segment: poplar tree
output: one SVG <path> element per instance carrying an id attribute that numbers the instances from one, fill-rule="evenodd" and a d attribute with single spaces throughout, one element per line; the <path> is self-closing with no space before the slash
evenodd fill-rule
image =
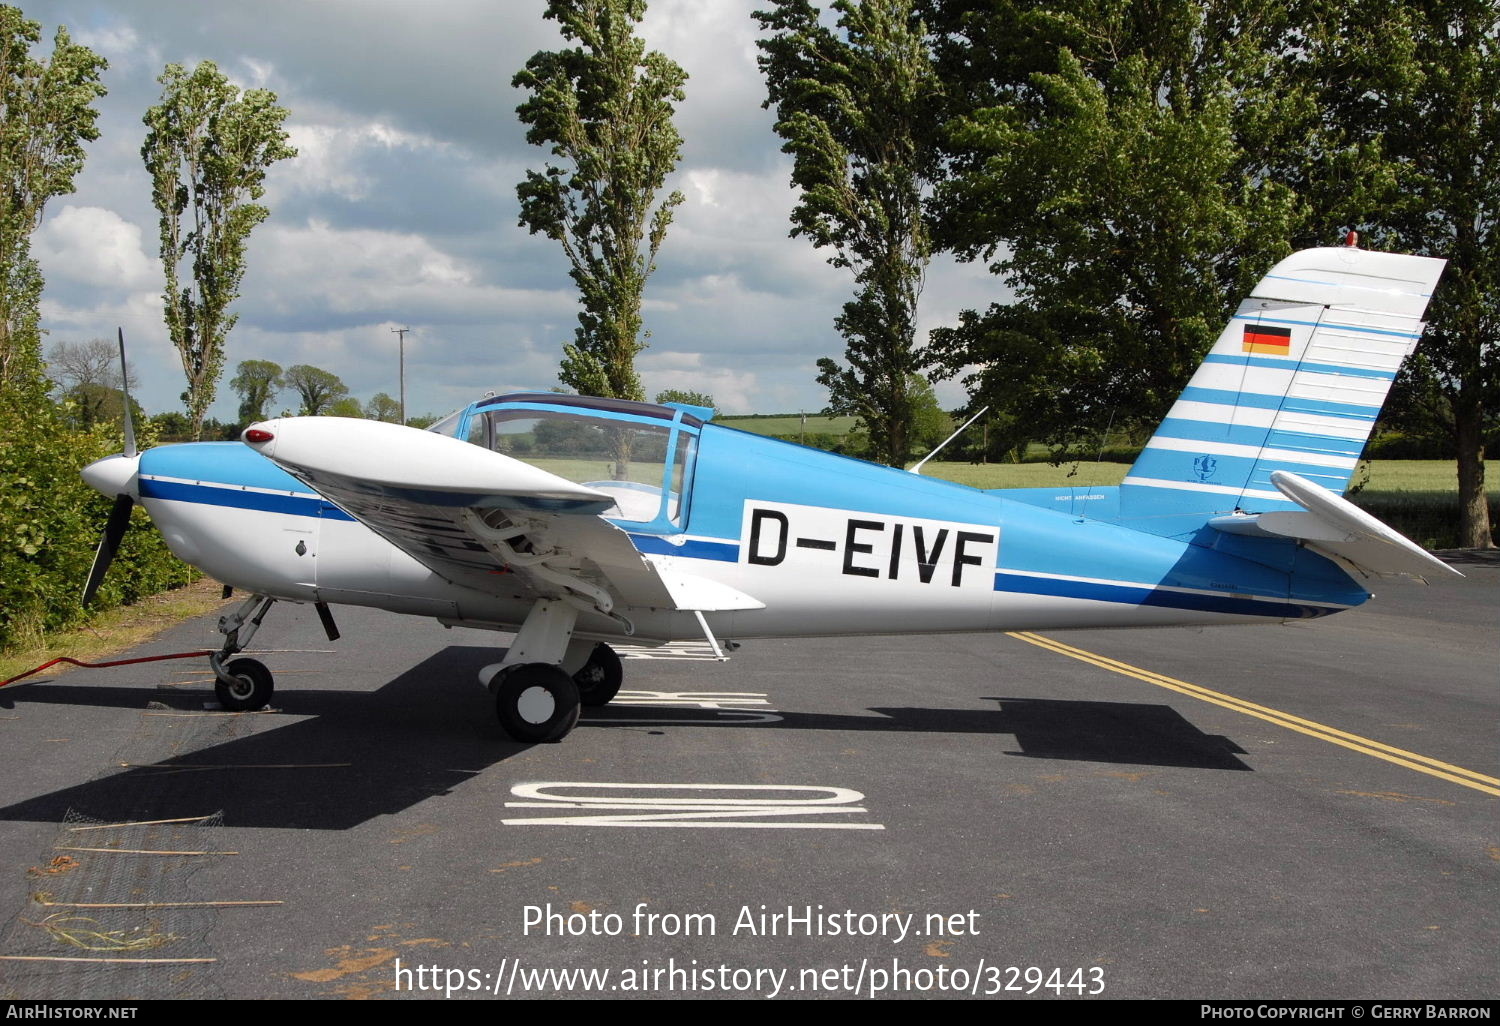
<path id="1" fill-rule="evenodd" d="M 228 310 L 237 297 L 245 270 L 245 249 L 250 232 L 269 215 L 267 208 L 255 202 L 263 196 L 265 172 L 274 162 L 297 155 L 282 126 L 289 112 L 277 104 L 275 93 L 262 89 L 238 90 L 211 61 L 203 61 L 190 72 L 180 64 L 169 64 L 158 81 L 163 85 L 162 102 L 148 111 L 143 120 L 149 129 L 141 153 L 153 181 L 153 200 L 160 215 L 160 251 L 165 276 L 164 317 L 171 338 L 180 355 L 188 385 L 183 397 L 192 425 L 192 438 L 200 437 L 206 409 L 212 403 L 223 368 L 225 341 L 238 318 Z"/>
<path id="2" fill-rule="evenodd" d="M 88 48 L 74 44 L 65 28 L 58 27 L 50 59 L 42 60 L 32 54 L 32 47 L 41 41 L 40 24 L 26 19 L 18 8 L 0 4 L 0 394 L 25 384 L 42 390 L 38 310 L 43 280 L 29 249 L 30 236 L 40 222 L 45 203 L 54 196 L 69 193 L 85 159 L 84 143 L 97 138 L 95 101 L 106 92 L 99 80 L 108 63 Z"/>
<path id="3" fill-rule="evenodd" d="M 833 323 L 846 343 L 845 366 L 828 357 L 818 359 L 818 382 L 829 389 L 829 414 L 858 416 L 868 434 L 872 457 L 900 467 L 911 458 L 918 401 L 909 384 L 925 361 L 915 338 L 916 311 L 933 245 L 923 214 L 923 198 L 938 170 L 933 125 L 940 89 L 926 41 L 926 27 L 913 10 L 913 0 L 836 0 L 829 8 L 838 18 L 830 27 L 809 0 L 773 0 L 774 8 L 755 15 L 769 35 L 758 43 L 768 90 L 766 105 L 777 109 L 776 131 L 793 160 L 792 183 L 800 192 L 791 233 L 833 251 L 828 263 L 852 271 L 856 292 Z"/>
<path id="4" fill-rule="evenodd" d="M 635 31 L 646 10 L 645 0 L 550 0 L 544 17 L 558 22 L 563 38 L 578 42 L 576 48 L 535 53 L 511 83 L 533 94 L 516 109 L 531 144 L 546 147 L 556 162 L 529 172 L 517 188 L 521 226 L 560 243 L 570 263 L 570 276 L 580 291 L 579 323 L 572 344 L 566 344 L 558 380 L 579 394 L 639 400 L 644 397 L 633 359 L 646 346 L 641 311 L 644 288 L 682 193 L 674 191 L 658 203 L 656 197 L 680 159 L 682 140 L 672 122 L 674 104 L 683 101 L 684 70 L 658 51 L 648 52 Z"/>

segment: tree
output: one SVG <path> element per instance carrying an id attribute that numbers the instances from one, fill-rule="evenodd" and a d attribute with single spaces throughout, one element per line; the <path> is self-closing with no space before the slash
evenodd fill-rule
<path id="1" fill-rule="evenodd" d="M 58 398 L 73 403 L 73 410 L 69 418 L 76 427 L 87 430 L 97 423 L 122 420 L 124 392 L 122 391 L 118 349 L 116 343 L 104 338 L 96 338 L 82 343 L 58 342 L 48 352 L 48 372 L 56 381 L 59 389 Z M 125 388 L 132 389 L 137 385 L 135 375 L 127 371 Z M 140 407 L 132 402 L 132 409 L 139 415 Z"/>
<path id="2" fill-rule="evenodd" d="M 907 390 L 912 411 L 912 418 L 908 435 L 912 458 L 907 463 L 927 453 L 949 436 L 954 427 L 951 417 L 940 407 L 932 384 L 920 374 L 912 373 L 908 375 Z M 875 447 L 868 423 L 862 419 L 834 446 L 834 451 L 864 459 L 876 459 L 884 457 Z"/>
<path id="3" fill-rule="evenodd" d="M 398 401 L 384 392 L 379 392 L 366 404 L 363 415 L 368 419 L 386 422 L 395 423 L 400 421 L 400 405 Z"/>
<path id="4" fill-rule="evenodd" d="M 29 253 L 29 237 L 39 223 L 46 202 L 53 196 L 69 193 L 85 159 L 84 143 L 97 138 L 95 101 L 105 93 L 99 77 L 108 64 L 89 49 L 72 43 L 65 27 L 57 29 L 51 59 L 44 61 L 31 56 L 31 47 L 40 41 L 40 24 L 27 20 L 18 8 L 0 4 L 0 394 L 23 380 L 40 389 L 42 385 L 38 310 L 43 280 Z"/>
<path id="5" fill-rule="evenodd" d="M 1282 75 L 1283 61 L 1299 44 L 1279 0 L 1208 0 L 1202 3 L 1157 4 L 1136 0 L 1007 0 L 975 13 L 958 0 L 927 0 L 942 41 L 936 50 L 952 97 L 944 143 L 955 174 L 937 191 L 936 237 L 963 259 L 986 259 L 1016 295 L 1014 303 L 963 313 L 958 325 L 932 333 L 933 353 L 950 375 L 969 370 L 972 397 L 1057 445 L 1094 439 L 1109 428 L 1154 426 L 1164 415 L 1232 312 L 1234 302 L 1283 254 L 1306 223 L 1307 205 L 1276 171 L 1305 154 L 1310 98 Z"/>
<path id="6" fill-rule="evenodd" d="M 923 197 L 938 172 L 933 119 L 940 87 L 926 41 L 927 29 L 913 9 L 913 0 L 834 0 L 838 27 L 828 28 L 808 0 L 773 0 L 775 8 L 755 15 L 770 36 L 758 43 L 768 88 L 767 106 L 777 107 L 776 131 L 794 160 L 792 182 L 800 191 L 790 235 L 807 237 L 815 247 L 834 249 L 828 263 L 852 270 L 857 294 L 833 323 L 846 341 L 846 366 L 820 358 L 818 382 L 830 390 L 829 414 L 857 414 L 868 431 L 874 456 L 894 466 L 906 465 L 912 453 L 915 406 L 908 382 L 925 361 L 914 340 L 917 306 L 933 245 L 923 215 Z"/>
<path id="7" fill-rule="evenodd" d="M 1500 12 L 1491 0 L 1358 0 L 1321 9 L 1305 69 L 1320 88 L 1322 161 L 1312 167 L 1308 184 L 1329 220 L 1362 230 L 1368 245 L 1446 258 L 1449 262 L 1428 310 L 1429 327 L 1398 382 L 1398 393 L 1415 417 L 1444 431 L 1456 447 L 1460 506 L 1459 545 L 1466 547 L 1494 547 L 1485 488 L 1485 439 L 1500 419 L 1500 96 Z M 1351 178 L 1364 187 L 1347 188 Z"/>
<path id="8" fill-rule="evenodd" d="M 927 453 L 941 443 L 951 434 L 956 426 L 951 418 L 941 407 L 931 383 L 921 375 L 912 374 L 908 386 L 914 412 L 911 435 L 914 453 Z"/>
<path id="9" fill-rule="evenodd" d="M 165 274 L 164 313 L 169 333 L 180 354 L 188 385 L 184 400 L 197 438 L 223 369 L 225 339 L 238 318 L 227 311 L 239 292 L 245 269 L 245 249 L 250 232 L 270 214 L 255 201 L 263 195 L 265 173 L 274 162 L 297 155 L 282 126 L 289 112 L 277 104 L 275 93 L 262 89 L 239 90 L 209 61 L 202 61 L 191 73 L 179 64 L 169 64 L 158 81 L 163 85 L 162 102 L 144 115 L 149 130 L 141 153 L 153 180 L 153 200 L 159 213 L 161 257 Z"/>
<path id="10" fill-rule="evenodd" d="M 517 188 L 521 226 L 560 243 L 570 263 L 570 276 L 579 289 L 581 306 L 573 343 L 565 345 L 559 380 L 580 394 L 639 400 L 644 398 L 633 360 L 645 346 L 641 313 L 643 290 L 682 194 L 676 190 L 658 205 L 655 198 L 680 158 L 682 141 L 672 122 L 674 103 L 683 101 L 686 72 L 660 52 L 648 52 L 634 30 L 646 11 L 646 0 L 549 0 L 545 18 L 556 20 L 564 37 L 582 44 L 574 49 L 537 52 L 511 83 L 534 94 L 516 109 L 531 145 L 548 146 L 559 164 L 548 163 L 544 172 L 529 171 Z"/>
<path id="11" fill-rule="evenodd" d="M 334 403 L 348 395 L 348 389 L 336 375 L 316 367 L 304 364 L 291 366 L 283 376 L 284 386 L 298 393 L 302 399 L 301 416 L 314 416 L 330 413 Z"/>
<path id="12" fill-rule="evenodd" d="M 266 409 L 283 386 L 282 368 L 274 362 L 262 360 L 249 360 L 238 363 L 235 377 L 230 382 L 231 388 L 240 395 L 239 420 L 243 425 L 267 419 Z"/>
<path id="13" fill-rule="evenodd" d="M 104 338 L 95 338 L 81 343 L 59 342 L 50 348 L 47 355 L 49 373 L 65 391 L 80 385 L 105 385 L 117 389 L 122 387 L 117 342 Z M 127 370 L 126 388 L 137 388 L 136 374 Z"/>
<path id="14" fill-rule="evenodd" d="M 676 403 L 703 407 L 717 411 L 713 397 L 707 393 L 677 389 L 666 389 L 657 393 L 654 400 L 657 404 Z"/>

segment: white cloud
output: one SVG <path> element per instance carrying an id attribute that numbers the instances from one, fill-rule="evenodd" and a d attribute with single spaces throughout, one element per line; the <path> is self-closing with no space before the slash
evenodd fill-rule
<path id="1" fill-rule="evenodd" d="M 440 140 L 405 131 L 379 121 L 345 124 L 292 122 L 287 125 L 289 141 L 297 150 L 297 156 L 279 167 L 278 183 L 284 189 L 311 194 L 328 193 L 350 201 L 369 200 L 377 185 L 381 153 L 395 150 L 424 153 L 441 160 L 449 146 Z"/>
<path id="2" fill-rule="evenodd" d="M 336 311 L 358 311 L 411 299 L 430 304 L 437 292 L 467 287 L 474 283 L 474 270 L 416 235 L 363 229 L 340 230 L 320 221 L 298 228 L 272 226 L 257 241 L 257 264 L 266 268 L 262 277 L 270 287 L 269 303 L 285 312 L 312 301 Z"/>
<path id="3" fill-rule="evenodd" d="M 89 286 L 116 289 L 138 288 L 159 280 L 159 261 L 147 255 L 142 246 L 142 230 L 113 211 L 99 207 L 65 205 L 42 225 L 33 237 L 33 254 L 48 279 L 78 283 Z"/>
<path id="4" fill-rule="evenodd" d="M 717 355 L 691 352 L 647 352 L 638 363 L 648 399 L 666 389 L 703 392 L 712 396 L 717 406 L 725 412 L 755 412 L 754 397 L 759 387 L 756 374 L 715 364 L 723 363 Z"/>
<path id="5" fill-rule="evenodd" d="M 49 282 L 43 315 L 55 338 L 94 337 L 124 323 L 148 409 L 172 408 L 182 387 L 180 369 L 162 326 L 151 188 L 139 155 L 144 110 L 159 100 L 162 64 L 212 58 L 242 85 L 266 85 L 292 112 L 286 126 L 301 154 L 270 169 L 267 200 L 272 217 L 254 233 L 227 358 L 312 363 L 338 373 L 362 399 L 379 389 L 394 393 L 395 343 L 388 327 L 408 325 L 408 407 L 437 413 L 487 388 L 546 387 L 554 383 L 561 342 L 572 337 L 578 298 L 559 247 L 516 226 L 515 182 L 547 158 L 543 149 L 527 145 L 513 109 L 524 96 L 508 82 L 534 51 L 565 46 L 542 0 L 446 0 L 441 4 L 380 3 L 374 17 L 368 0 L 270 0 L 258 5 L 204 4 L 195 0 L 31 0 L 23 6 L 49 37 L 59 22 L 110 60 L 96 141 L 69 207 L 54 207 L 35 244 Z M 680 387 L 712 392 L 726 408 L 766 411 L 821 407 L 814 360 L 843 351 L 832 324 L 853 286 L 803 239 L 790 239 L 788 215 L 796 200 L 755 64 L 758 0 L 651 0 L 642 35 L 691 74 L 676 122 L 685 141 L 684 162 L 668 184 L 685 192 L 646 292 L 650 346 L 640 364 L 649 389 Z M 993 282 L 973 270 L 943 265 L 930 274 L 920 326 L 952 322 L 953 311 L 995 300 Z M 230 392 L 214 406 L 218 417 L 235 415 Z"/>

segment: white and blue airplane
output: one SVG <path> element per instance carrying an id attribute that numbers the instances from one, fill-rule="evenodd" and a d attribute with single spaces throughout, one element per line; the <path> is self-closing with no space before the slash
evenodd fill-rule
<path id="1" fill-rule="evenodd" d="M 622 685 L 621 662 L 610 643 L 658 644 L 699 638 L 721 658 L 729 639 L 1249 623 L 1317 618 L 1362 604 L 1375 575 L 1445 576 L 1457 572 L 1342 498 L 1402 359 L 1414 349 L 1443 261 L 1346 247 L 1302 251 L 1277 264 L 1243 303 L 1121 485 L 983 491 L 726 428 L 707 409 L 543 393 L 487 396 L 424 430 L 364 420 L 299 416 L 253 424 L 238 443 L 194 443 L 123 452 L 87 467 L 85 480 L 117 502 L 86 592 L 96 589 L 135 503 L 143 504 L 177 556 L 252 597 L 220 621 L 224 649 L 210 658 L 224 707 L 260 709 L 272 697 L 272 673 L 259 661 L 236 656 L 276 600 L 315 604 L 331 639 L 337 637 L 329 605 L 366 605 L 458 625 L 517 632 L 513 643 L 482 674 L 505 730 L 518 741 L 558 741 L 576 724 L 580 705 L 607 704 Z"/>

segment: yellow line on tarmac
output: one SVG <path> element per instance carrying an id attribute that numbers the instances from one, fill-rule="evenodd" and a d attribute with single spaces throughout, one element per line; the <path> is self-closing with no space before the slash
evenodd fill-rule
<path id="1" fill-rule="evenodd" d="M 1496 796 L 1500 796 L 1500 779 L 1391 746 L 1293 715 L 1147 670 L 1053 640 L 1031 632 L 1008 632 L 1009 636 L 1055 653 L 1159 686 L 1359 752 Z"/>

